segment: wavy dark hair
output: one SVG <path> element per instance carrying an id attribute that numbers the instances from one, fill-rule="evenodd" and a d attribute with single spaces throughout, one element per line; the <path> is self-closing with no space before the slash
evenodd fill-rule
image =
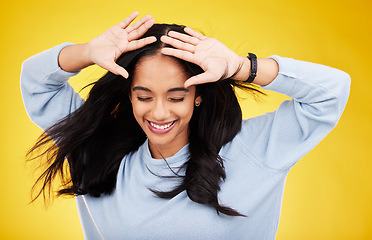
<path id="1" fill-rule="evenodd" d="M 157 41 L 140 49 L 125 53 L 116 62 L 130 72 L 128 80 L 109 72 L 95 82 L 85 103 L 75 111 L 45 131 L 26 155 L 31 160 L 46 156 L 46 169 L 36 181 L 33 187 L 33 193 L 40 183 L 41 187 L 32 200 L 33 201 L 42 194 L 44 198 L 53 191 L 52 182 L 59 176 L 62 184 L 56 195 L 81 195 L 88 194 L 94 197 L 99 197 L 103 194 L 110 194 L 115 187 L 118 168 L 124 156 L 138 149 L 146 141 L 146 136 L 134 117 L 129 96 L 133 73 L 138 61 L 144 57 L 159 54 L 161 49 L 166 46 L 172 47 L 161 42 L 160 37 L 167 34 L 170 30 L 184 33 L 184 26 L 164 24 L 155 24 L 141 37 L 155 36 Z M 223 160 L 218 154 L 222 146 L 232 140 L 241 128 L 242 113 L 233 87 L 238 87 L 254 94 L 263 93 L 252 85 L 230 79 L 216 82 L 196 85 L 196 93 L 202 97 L 203 102 L 199 107 L 195 108 L 190 123 L 189 148 L 190 156 L 187 162 L 182 166 L 185 170 L 185 176 L 175 176 L 182 178 L 181 183 L 172 190 L 167 192 L 152 190 L 159 198 L 171 198 L 185 190 L 192 201 L 202 204 L 207 204 L 215 208 L 217 212 L 232 216 L 245 216 L 232 208 L 219 204 L 217 196 L 221 183 L 226 177 Z M 176 58 L 190 75 L 200 74 L 204 71 L 197 65 Z"/>

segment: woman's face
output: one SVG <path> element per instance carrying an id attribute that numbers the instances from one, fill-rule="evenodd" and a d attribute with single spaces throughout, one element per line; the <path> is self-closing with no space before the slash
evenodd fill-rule
<path id="1" fill-rule="evenodd" d="M 137 121 L 149 139 L 149 145 L 153 158 L 172 157 L 176 152 L 188 143 L 188 138 L 189 122 L 192 117 L 195 101 L 202 102 L 200 97 L 195 98 L 195 85 L 184 89 L 184 83 L 189 76 L 181 65 L 173 58 L 162 55 L 154 55 L 156 56 L 146 57 L 139 61 L 134 72 L 131 90 L 131 99 L 134 115 Z"/>

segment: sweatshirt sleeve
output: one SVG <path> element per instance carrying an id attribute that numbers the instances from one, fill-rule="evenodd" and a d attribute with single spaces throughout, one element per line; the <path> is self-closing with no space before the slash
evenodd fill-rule
<path id="1" fill-rule="evenodd" d="M 336 125 L 345 107 L 350 91 L 350 78 L 348 74 L 340 70 L 322 65 L 276 56 L 271 56 L 271 58 L 277 61 L 279 65 L 279 73 L 275 80 L 263 88 L 284 94 L 293 99 L 283 102 L 276 111 L 264 114 L 264 115 L 245 120 L 243 120 L 242 128 L 239 138 L 244 148 L 252 154 L 260 164 L 273 169 L 288 170 L 302 157 L 317 145 Z"/>
<path id="2" fill-rule="evenodd" d="M 47 129 L 78 108 L 85 102 L 74 90 L 68 82 L 69 78 L 77 74 L 79 72 L 71 73 L 67 72 L 61 69 L 58 64 L 58 56 L 61 50 L 72 43 L 64 43 L 37 54 L 29 58 L 23 62 L 20 79 L 21 91 L 25 108 L 31 120 L 43 130 Z"/>

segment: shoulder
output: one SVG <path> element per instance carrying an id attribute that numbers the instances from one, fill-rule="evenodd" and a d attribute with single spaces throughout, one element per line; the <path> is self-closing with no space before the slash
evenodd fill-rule
<path id="1" fill-rule="evenodd" d="M 266 113 L 266 114 L 252 118 L 243 120 L 242 123 L 242 127 L 239 133 L 235 136 L 233 140 L 223 146 L 220 151 L 220 156 L 224 161 L 226 172 L 241 172 L 242 175 L 248 171 L 253 171 L 262 172 L 266 174 L 281 174 L 288 171 L 285 170 L 274 168 L 263 161 L 262 157 L 258 152 L 254 150 L 260 138 L 266 138 L 264 132 L 267 132 L 270 128 L 270 120 L 272 113 Z"/>

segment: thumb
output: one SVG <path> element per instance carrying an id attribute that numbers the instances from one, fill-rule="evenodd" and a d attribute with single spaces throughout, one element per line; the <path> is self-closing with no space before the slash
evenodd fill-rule
<path id="1" fill-rule="evenodd" d="M 127 79 L 129 77 L 129 73 L 122 67 L 117 64 L 113 61 L 109 63 L 107 63 L 107 64 L 104 68 L 109 71 L 117 75 L 120 75 Z"/>
<path id="2" fill-rule="evenodd" d="M 205 83 L 210 82 L 214 82 L 218 80 L 214 75 L 208 72 L 204 72 L 204 73 L 199 74 L 192 77 L 186 80 L 184 87 L 186 88 L 190 86 Z"/>

